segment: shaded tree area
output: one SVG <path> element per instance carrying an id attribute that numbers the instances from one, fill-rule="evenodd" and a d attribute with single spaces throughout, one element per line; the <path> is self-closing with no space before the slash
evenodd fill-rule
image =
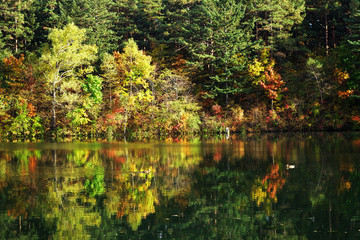
<path id="1" fill-rule="evenodd" d="M 194 134 L 210 134 L 222 132 L 228 129 L 234 132 L 257 131 L 271 131 L 360 129 L 359 91 L 359 12 L 360 4 L 358 0 L 299 0 L 295 1 L 243 0 L 144 0 L 130 1 L 96 0 L 28 1 L 8 1 L 0 3 L 0 103 L 1 137 L 10 139 L 48 136 L 72 139 L 94 137 L 131 139 L 181 137 Z"/>

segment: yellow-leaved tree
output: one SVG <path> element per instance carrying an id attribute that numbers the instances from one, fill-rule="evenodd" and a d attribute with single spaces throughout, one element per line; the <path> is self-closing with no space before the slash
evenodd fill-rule
<path id="1" fill-rule="evenodd" d="M 82 43 L 85 41 L 85 29 L 80 29 L 73 24 L 68 24 L 62 29 L 53 28 L 48 37 L 51 43 L 51 46 L 44 48 L 41 58 L 42 67 L 46 83 L 47 90 L 51 97 L 52 114 L 51 119 L 51 127 L 54 131 L 56 127 L 56 117 L 58 109 L 66 109 L 68 112 L 73 110 L 74 106 L 80 101 L 81 85 L 80 80 L 93 71 L 91 64 L 96 58 L 97 48 L 95 45 L 87 45 Z"/>
<path id="2" fill-rule="evenodd" d="M 116 77 L 119 81 L 113 81 L 118 83 L 114 90 L 121 103 L 124 113 L 123 125 L 124 139 L 126 140 L 127 127 L 129 119 L 137 112 L 146 107 L 153 99 L 153 95 L 151 86 L 154 81 L 154 73 L 155 67 L 151 63 L 151 56 L 147 56 L 144 52 L 139 49 L 136 43 L 132 38 L 125 43 L 123 53 L 115 52 L 113 54 L 114 61 L 113 62 L 117 71 Z M 109 68 L 102 68 L 106 71 L 112 69 L 108 67 Z M 111 62 L 107 57 L 107 62 Z M 111 75 L 110 71 L 107 75 Z"/>

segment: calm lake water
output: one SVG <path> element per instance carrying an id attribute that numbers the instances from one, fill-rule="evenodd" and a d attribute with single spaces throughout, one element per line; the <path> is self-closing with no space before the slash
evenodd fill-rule
<path id="1" fill-rule="evenodd" d="M 360 133 L 319 133 L 315 134 L 298 134 L 266 135 L 235 140 L 201 141 L 190 143 L 5 143 L 0 145 L 0 239 L 192 239 L 360 239 Z"/>

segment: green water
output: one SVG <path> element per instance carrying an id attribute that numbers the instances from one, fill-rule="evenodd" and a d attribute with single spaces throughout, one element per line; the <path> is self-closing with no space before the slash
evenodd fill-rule
<path id="1" fill-rule="evenodd" d="M 0 145 L 0 239 L 215 239 L 360 239 L 360 133 L 318 133 L 314 134 L 292 134 L 255 136 L 236 140 L 206 141 L 194 143 L 6 143 Z"/>

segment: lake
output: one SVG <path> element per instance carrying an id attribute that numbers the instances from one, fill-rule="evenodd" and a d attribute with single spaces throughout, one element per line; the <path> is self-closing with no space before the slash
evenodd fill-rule
<path id="1" fill-rule="evenodd" d="M 272 134 L 225 140 L 221 139 L 174 143 L 161 142 L 157 143 L 0 143 L 0 239 L 232 239 L 360 239 L 360 133 L 288 133 L 284 134 Z"/>

